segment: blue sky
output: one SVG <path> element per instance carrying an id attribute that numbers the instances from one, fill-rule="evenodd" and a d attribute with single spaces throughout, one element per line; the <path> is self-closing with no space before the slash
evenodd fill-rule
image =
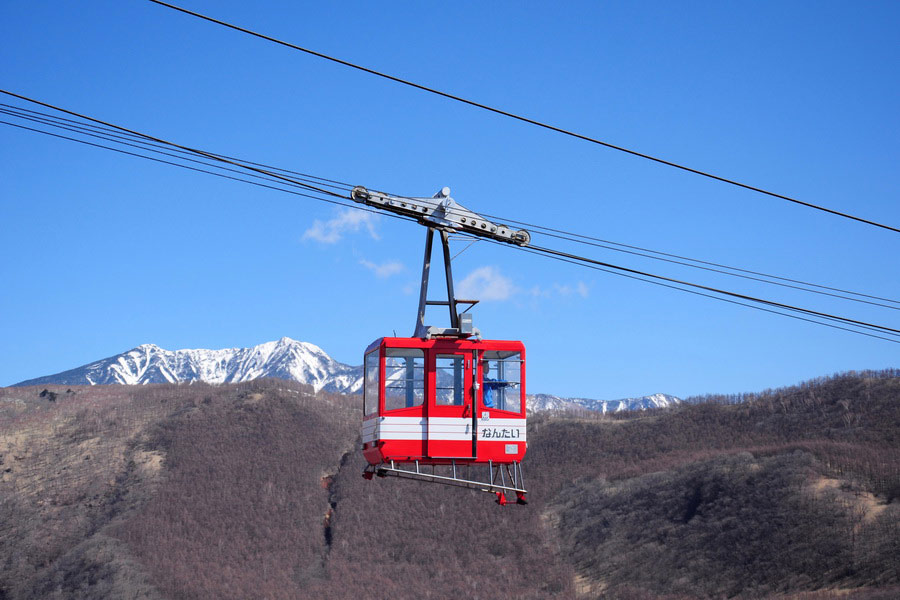
<path id="1" fill-rule="evenodd" d="M 447 184 L 456 200 L 472 210 L 763 272 L 900 300 L 900 235 L 691 175 L 438 98 L 212 25 L 143 1 L 43 2 L 8 0 L 0 5 L 0 87 L 181 143 L 400 194 L 429 196 Z M 511 3 L 311 3 L 184 0 L 183 6 L 332 55 L 627 147 L 891 225 L 900 225 L 900 46 L 900 4 L 775 2 Z M 243 347 L 287 336 L 317 344 L 341 362 L 359 364 L 366 344 L 383 335 L 412 334 L 425 230 L 412 224 L 353 214 L 328 205 L 0 126 L 0 386 L 64 370 L 150 342 L 169 349 Z M 900 366 L 900 345 L 796 321 L 478 242 L 453 261 L 460 294 L 480 296 L 474 323 L 490 338 L 523 340 L 529 352 L 529 391 L 608 399 L 659 392 L 681 395 L 754 391 L 845 370 Z M 541 242 L 622 265 L 900 328 L 897 311 L 811 295 L 541 237 Z M 435 310 L 428 321 L 441 326 L 445 315 Z"/>

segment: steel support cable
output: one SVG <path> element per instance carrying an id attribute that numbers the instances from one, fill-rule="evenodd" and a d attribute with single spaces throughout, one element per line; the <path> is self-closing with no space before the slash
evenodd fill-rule
<path id="1" fill-rule="evenodd" d="M 348 200 L 353 200 L 348 196 L 341 196 L 329 191 L 324 192 L 328 197 L 322 197 L 296 191 L 228 175 L 136 153 L 109 146 L 25 126 L 0 120 L 0 124 L 6 125 L 25 130 L 123 154 L 189 170 L 216 176 L 253 185 L 320 201 L 339 206 L 409 222 L 419 222 L 414 218 L 373 209 L 354 202 L 352 203 L 336 201 L 330 198 L 340 198 Z M 217 165 L 207 165 L 219 169 L 226 169 Z M 137 134 L 143 137 L 151 137 L 143 134 Z M 248 176 L 254 176 L 250 173 L 242 173 Z M 279 178 L 278 183 L 285 184 L 279 181 L 286 178 Z M 293 184 L 288 178 L 287 183 Z M 300 187 L 305 190 L 305 185 Z"/>
<path id="2" fill-rule="evenodd" d="M 67 122 L 84 127 L 110 133 L 123 134 L 132 138 L 144 139 L 143 135 L 134 134 L 122 132 L 116 129 L 83 122 L 63 117 L 4 103 L 0 103 L 0 107 L 4 107 L 37 115 L 63 122 Z M 312 179 L 318 181 L 330 183 L 350 190 L 354 186 L 348 183 L 339 181 L 310 174 L 291 170 L 218 153 L 210 153 L 216 156 L 280 172 Z"/>
<path id="3" fill-rule="evenodd" d="M 0 114 L 5 114 L 56 128 L 155 153 L 209 167 L 286 185 L 290 185 L 304 189 L 307 187 L 289 180 L 283 182 L 283 178 L 275 179 L 253 172 L 247 173 L 243 171 L 163 151 L 155 148 L 171 148 L 176 152 L 190 156 L 197 156 L 197 153 L 180 150 L 178 146 L 152 143 L 144 140 L 148 136 L 135 134 L 131 137 L 122 136 L 111 133 L 95 133 L 93 129 L 88 129 L 78 122 L 70 119 L 63 119 L 73 125 L 65 125 L 52 121 L 52 118 L 43 118 L 21 114 L 0 107 Z M 0 120 L 1 123 L 53 136 L 151 160 L 156 160 L 151 157 L 134 153 L 126 152 L 100 144 L 91 144 L 85 141 L 40 130 L 26 127 Z M 358 204 L 333 203 L 349 208 L 359 209 L 376 214 L 386 214 L 369 208 L 362 209 Z M 427 204 L 433 209 L 437 208 L 439 201 L 431 198 L 418 199 L 421 204 Z M 389 216 L 401 218 L 405 220 L 417 222 L 415 218 L 387 213 Z M 185 165 L 159 160 L 161 163 L 190 168 Z M 201 169 L 192 170 L 215 175 L 219 174 Z M 243 179 L 229 177 L 228 178 L 247 183 L 254 183 Z M 117 130 L 99 127 L 96 129 L 111 132 Z M 204 151 L 202 155 L 224 156 Z M 314 196 L 300 194 L 305 197 L 320 199 Z M 261 164 L 236 159 L 249 164 Z M 31 113 L 44 114 L 37 111 L 27 111 Z M 287 172 L 299 173 L 294 171 L 278 169 Z M 272 189 L 282 189 L 269 186 L 263 186 Z M 12 106 L 1 103 L 0 106 Z"/>
<path id="4" fill-rule="evenodd" d="M 521 249 L 535 255 L 575 265 L 605 272 L 611 274 L 700 296 L 766 312 L 846 331 L 897 343 L 900 341 L 878 335 L 870 334 L 854 329 L 839 326 L 809 318 L 779 311 L 722 297 L 651 280 L 592 265 L 588 265 L 572 260 L 546 254 L 526 248 Z M 881 333 L 878 329 L 860 326 L 860 328 Z M 843 322 L 839 319 L 828 319 L 832 321 Z"/>
<path id="5" fill-rule="evenodd" d="M 720 268 L 807 286 L 888 302 L 900 305 L 900 301 L 883 297 L 804 281 L 726 265 L 708 261 L 617 242 L 526 222 L 486 213 L 479 213 L 484 217 L 528 228 L 532 232 L 587 245 L 621 251 L 614 248 L 608 248 L 600 244 L 607 244 L 681 260 L 688 261 Z M 645 256 L 636 252 L 630 254 Z M 666 261 L 681 264 L 676 261 Z M 409 197 L 399 196 L 403 198 Z"/>
<path id="6" fill-rule="evenodd" d="M 2 123 L 23 129 L 89 145 L 159 162 L 196 171 L 219 176 L 256 185 L 267 188 L 292 193 L 305 197 L 328 202 L 349 208 L 364 210 L 377 214 L 381 214 L 380 211 L 364 208 L 357 205 L 331 201 L 327 199 L 295 192 L 274 186 L 265 185 L 243 179 L 192 167 L 178 163 L 163 160 L 103 145 L 76 139 L 68 136 L 63 136 L 3 121 L 0 121 Z M 795 310 L 802 313 L 811 314 L 841 322 L 851 322 L 859 326 L 874 329 L 878 331 L 882 331 L 886 329 L 882 326 L 873 325 L 827 314 L 773 302 L 759 299 L 709 287 L 646 273 L 600 262 L 575 255 L 569 255 L 565 253 L 560 254 L 568 256 L 571 260 L 565 262 L 582 261 L 589 261 L 612 268 L 624 270 L 649 277 L 653 277 L 675 282 L 683 285 L 687 285 L 738 297 L 775 306 L 789 310 Z M 551 249 L 536 247 L 531 247 L 535 249 L 529 249 L 529 252 L 560 253 Z M 220 169 L 225 169 L 225 167 L 200 163 L 205 165 Z M 399 218 L 403 216 L 390 214 L 392 216 Z M 180 157 L 175 157 L 184 160 L 193 160 Z M 413 221 L 416 219 L 408 218 L 403 219 Z"/>
<path id="7" fill-rule="evenodd" d="M 800 285 L 793 285 L 728 271 L 722 269 L 732 269 L 747 272 L 752 272 L 725 266 L 721 269 L 694 264 L 673 259 L 654 256 L 636 251 L 619 248 L 599 243 L 580 240 L 566 235 L 550 233 L 543 231 L 536 231 L 539 227 L 493 215 L 481 213 L 484 217 L 496 218 L 506 223 L 514 223 L 528 226 L 532 233 L 624 253 L 707 271 L 797 290 L 885 308 L 893 310 L 900 310 L 899 306 L 892 306 L 878 302 L 845 296 L 840 294 L 805 288 Z M 799 283 L 813 287 L 828 289 L 836 289 L 825 286 L 797 281 Z M 854 295 L 866 297 L 873 297 L 868 295 L 844 290 L 836 290 Z M 788 280 L 780 277 L 763 274 L 763 276 L 783 280 Z M 889 299 L 884 299 L 885 301 L 900 304 L 900 302 Z M 666 254 L 649 250 L 648 252 L 659 254 Z M 454 210 L 450 209 L 447 214 L 452 214 Z M 401 197 L 408 200 L 412 199 L 408 197 Z M 615 244 L 624 246 L 624 244 Z"/>
<path id="8" fill-rule="evenodd" d="M 608 264 L 572 255 L 568 259 L 564 253 L 542 249 L 515 246 L 515 248 L 557 260 L 610 273 L 653 284 L 776 314 L 888 341 L 896 341 L 891 339 L 825 323 L 818 321 L 715 296 L 644 278 L 631 274 L 616 271 L 599 266 Z M 344 207 L 376 214 L 384 213 L 356 204 L 345 203 L 292 190 L 248 180 L 169 161 L 147 156 L 124 150 L 3 121 L 0 121 L 3 124 L 30 131 L 128 155 L 249 184 L 337 205 Z M 761 300 L 762 303 L 777 306 L 785 306 L 789 310 L 795 310 L 808 314 L 815 312 Z M 888 328 L 855 322 L 858 326 L 881 331 Z M 417 221 L 410 217 L 388 213 L 387 216 L 405 221 Z M 831 315 L 823 317 L 845 323 L 854 323 L 854 321 Z M 633 273 L 644 274 L 641 272 L 609 264 L 611 268 L 620 269 Z M 669 279 L 647 273 L 646 276 L 667 280 Z M 504 246 L 510 246 L 493 240 L 486 240 Z M 484 239 L 476 236 L 470 236 L 474 239 Z M 696 286 L 714 291 L 718 290 Z M 685 285 L 696 285 L 684 282 Z M 721 293 L 733 295 L 723 291 Z"/>
<path id="9" fill-rule="evenodd" d="M 320 191 L 324 193 L 331 193 L 315 186 L 311 186 L 293 178 L 284 177 L 258 169 L 252 168 L 236 162 L 213 159 L 219 162 L 236 165 L 253 172 L 249 173 L 230 168 L 176 155 L 146 147 L 165 148 L 191 156 L 207 156 L 211 153 L 183 150 L 180 146 L 173 144 L 157 144 L 147 141 L 148 136 L 143 134 L 125 138 L 136 143 L 121 141 L 124 137 L 109 133 L 102 134 L 89 132 L 76 125 L 64 125 L 56 123 L 49 123 L 36 117 L 32 117 L 15 114 L 16 117 L 42 123 L 46 125 L 75 132 L 120 144 L 181 159 L 224 170 L 238 173 L 270 181 L 280 181 L 303 189 Z M 342 188 L 326 183 L 317 183 L 330 187 Z M 0 113 L 11 114 L 10 111 L 0 109 Z M 267 176 L 258 175 L 264 172 Z"/>
<path id="10" fill-rule="evenodd" d="M 271 178 L 275 178 L 289 183 L 296 186 L 307 189 L 312 189 L 324 193 L 333 193 L 326 190 L 297 181 L 292 178 L 281 176 L 274 173 L 246 165 L 241 162 L 236 162 L 241 159 L 230 160 L 221 158 L 226 155 L 221 155 L 186 147 L 138 132 L 83 115 L 70 111 L 10 92 L 4 90 L 0 90 L 1 92 L 35 103 L 69 114 L 91 121 L 104 124 L 118 131 L 122 131 L 143 139 L 147 139 L 162 143 L 168 147 L 174 148 L 180 151 L 189 153 L 195 155 L 203 156 L 217 161 L 224 162 L 249 170 L 261 173 Z M 866 294 L 861 294 L 856 292 L 852 292 L 815 284 L 809 284 L 795 280 L 774 276 L 770 276 L 766 274 L 761 274 L 763 276 L 776 278 L 782 280 L 786 280 L 824 289 L 830 289 L 855 295 L 880 299 L 891 302 L 897 303 L 897 301 L 877 297 Z M 525 224 L 526 226 L 554 231 L 559 231 L 562 233 L 569 233 L 553 229 L 535 225 Z M 739 271 L 748 272 L 759 274 L 755 272 L 721 265 L 717 265 L 722 267 Z M 717 264 L 683 257 L 679 257 L 688 260 L 708 264 Z M 880 304 L 857 300 L 855 301 L 878 305 L 887 308 L 895 308 Z M 582 236 L 579 234 L 569 234 L 577 237 L 581 237 L 591 239 L 597 239 L 587 236 Z M 652 250 L 642 249 L 646 251 L 665 255 L 668 253 L 660 253 Z M 617 244 L 614 242 L 606 242 L 617 245 L 628 246 L 623 244 Z M 777 285 L 783 285 L 773 282 L 763 282 Z M 817 293 L 823 293 L 812 290 L 802 290 Z M 503 217 L 496 217 L 489 215 L 485 216 L 489 216 L 503 220 Z M 696 268 L 704 268 L 691 265 L 684 265 Z M 838 297 L 842 297 L 832 294 L 824 294 Z M 722 273 L 737 276 L 732 274 L 718 271 Z M 843 298 L 849 300 L 855 300 L 850 298 Z M 519 223 L 514 220 L 509 222 Z M 749 279 L 756 279 L 751 277 L 746 277 Z M 716 269 L 705 269 L 714 271 Z M 339 198 L 344 196 L 336 195 Z M 616 250 L 613 247 L 608 249 Z M 598 244 L 588 244 L 596 246 Z M 796 287 L 794 286 L 784 286 L 787 287 Z M 798 290 L 803 288 L 794 288 Z M 581 243 L 589 243 L 587 242 L 578 242 Z M 666 261 L 669 262 L 677 262 L 675 261 Z M 254 164 L 261 164 L 259 163 L 251 163 Z M 579 241 L 577 240 L 569 240 L 572 241 Z"/>
<path id="11" fill-rule="evenodd" d="M 895 343 L 900 343 L 898 340 L 868 333 L 854 329 L 839 326 L 817 320 L 771 309 L 689 289 L 636 276 L 601 267 L 540 252 L 527 247 L 514 247 L 513 250 L 521 250 L 537 256 L 603 272 L 659 286 L 745 307 L 828 327 Z M 494 240 L 486 240 L 492 243 L 508 248 L 510 246 Z M 870 330 L 881 331 L 870 327 L 861 327 Z M 844 322 L 839 319 L 831 319 L 840 322 Z"/>
<path id="12" fill-rule="evenodd" d="M 823 326 L 894 343 L 900 343 L 898 340 L 820 321 L 813 319 L 779 311 L 722 297 L 643 278 L 609 269 L 539 252 L 524 246 L 517 249 L 536 255 L 581 267 L 588 268 L 623 277 L 691 294 L 774 314 Z M 498 242 L 493 242 L 499 245 L 505 245 Z"/>
<path id="13" fill-rule="evenodd" d="M 741 302 L 705 293 L 628 274 L 586 263 L 540 252 L 529 247 L 516 247 L 512 250 L 521 250 L 525 252 L 546 258 L 623 277 L 704 297 L 795 319 L 832 328 L 900 344 L 900 340 L 893 339 L 827 323 L 813 319 Z M 882 333 L 878 328 L 865 326 L 858 327 Z M 508 248 L 509 245 L 488 239 L 489 242 Z M 845 323 L 841 318 L 828 318 L 830 320 Z"/>
<path id="14" fill-rule="evenodd" d="M 580 241 L 567 236 L 543 232 L 532 232 L 537 234 L 564 240 L 571 241 L 601 248 L 669 263 L 745 279 L 802 291 L 885 308 L 893 310 L 900 310 L 900 306 L 893 306 L 874 301 L 851 297 L 835 293 L 822 291 L 780 282 L 715 268 L 668 258 L 659 257 L 637 251 L 624 249 L 593 242 Z M 887 300 L 899 304 L 897 301 Z"/>
<path id="15" fill-rule="evenodd" d="M 248 176 L 272 182 L 280 182 L 280 180 L 253 172 L 248 173 L 244 171 L 188 157 L 197 155 L 175 149 L 175 151 L 189 156 L 183 156 L 162 150 L 156 148 L 168 148 L 167 146 L 146 142 L 142 142 L 133 138 L 124 138 L 132 141 L 123 141 L 121 136 L 117 136 L 113 134 L 102 134 L 83 130 L 73 125 L 65 125 L 57 124 L 35 117 L 19 115 L 0 108 L 0 114 L 5 114 L 47 126 L 127 146 L 206 166 L 213 168 Z M 282 183 L 305 189 L 302 184 L 294 183 Z M 331 186 L 323 183 L 322 185 Z"/>
<path id="16" fill-rule="evenodd" d="M 895 232 L 900 234 L 900 228 L 884 224 L 777 193 L 667 160 L 610 143 L 582 134 L 477 102 L 452 94 L 337 58 L 211 17 L 159 0 L 148 0 L 154 3 L 185 14 L 308 54 L 323 59 L 398 83 L 503 116 L 588 142 L 701 176 L 748 190 L 810 208 Z"/>
<path id="17" fill-rule="evenodd" d="M 266 171 L 257 167 L 250 166 L 210 153 L 171 142 L 98 119 L 40 101 L 12 92 L 0 89 L 0 93 L 14 97 L 83 119 L 137 135 L 149 140 L 191 152 L 197 155 L 254 171 L 291 183 L 295 184 L 308 190 L 313 190 L 323 194 L 344 198 L 340 194 L 308 184 L 298 182 L 291 178 Z"/>
<path id="18" fill-rule="evenodd" d="M 896 300 L 883 297 L 804 281 L 726 265 L 718 263 L 650 249 L 638 246 L 621 243 L 576 233 L 511 219 L 505 219 L 508 222 L 534 230 L 542 230 L 595 242 L 599 242 L 645 252 L 731 270 L 818 288 L 899 304 L 900 300 Z M 504 220 L 504 218 L 485 214 L 486 217 Z M 586 243 L 575 239 L 571 239 L 578 243 Z"/>
<path id="19" fill-rule="evenodd" d="M 799 312 L 810 315 L 830 319 L 857 326 L 871 328 L 890 335 L 900 335 L 900 329 L 870 323 L 849 318 L 786 304 L 729 291 L 637 270 L 548 248 L 530 245 L 529 249 L 547 254 L 566 258 L 588 264 L 596 265 L 623 272 L 695 288 L 747 301 Z"/>
<path id="20" fill-rule="evenodd" d="M 0 103 L 0 107 L 4 107 L 37 115 L 50 119 L 100 131 L 110 134 L 122 135 L 125 139 L 135 139 L 153 145 L 151 142 L 146 141 L 147 135 L 124 131 L 120 128 L 106 127 L 53 115 L 39 111 L 31 110 L 24 107 Z M 223 154 L 210 152 L 211 155 L 240 162 L 246 164 L 266 168 L 271 170 L 307 178 L 320 182 L 327 182 L 335 185 L 330 187 L 337 187 L 349 189 L 354 185 L 345 182 L 287 169 Z M 168 143 L 166 147 L 177 148 Z M 177 149 L 181 152 L 189 151 Z"/>
<path id="21" fill-rule="evenodd" d="M 365 207 L 355 203 L 343 202 L 332 199 L 335 195 L 330 193 L 328 197 L 323 197 L 262 183 L 224 174 L 149 156 L 121 149 L 42 130 L 0 120 L 0 124 L 6 125 L 33 132 L 123 154 L 193 171 L 207 174 L 264 188 L 283 192 L 343 207 L 407 221 L 415 222 L 414 219 Z M 344 198 L 350 200 L 349 196 Z"/>
<path id="22" fill-rule="evenodd" d="M 544 227 L 481 212 L 482 216 L 500 220 L 506 223 L 513 223 L 526 226 L 535 233 L 540 233 L 548 236 L 593 246 L 640 256 L 648 258 L 746 279 L 797 290 L 881 307 L 894 310 L 900 310 L 900 308 L 884 304 L 806 288 L 796 285 L 791 285 L 718 269 L 699 265 L 694 265 L 676 260 L 656 257 L 634 251 L 625 250 L 561 235 L 534 230 L 541 229 L 568 234 L 560 230 Z M 893 300 L 796 280 L 760 273 L 761 276 L 785 281 L 789 281 L 822 289 L 828 289 L 858 296 L 878 299 L 900 304 L 900 302 Z M 432 210 L 436 209 L 440 203 L 438 199 L 421 198 L 378 192 L 400 200 L 428 205 Z M 688 258 L 684 258 L 687 260 L 705 264 L 710 264 L 733 270 L 757 274 L 756 272 L 726 266 Z M 464 214 L 460 211 L 449 208 L 447 214 Z M 597 239 L 577 234 L 569 234 L 578 238 Z M 650 250 L 648 252 L 669 256 L 677 256 Z M 626 247 L 633 247 L 628 245 L 609 242 L 613 244 Z"/>
<path id="23" fill-rule="evenodd" d="M 643 272 L 583 257 L 546 248 L 531 246 L 534 250 L 585 262 L 628 272 L 635 274 L 698 288 L 742 299 L 796 311 L 825 318 L 829 318 L 843 322 L 865 327 L 871 327 L 884 332 L 893 332 L 900 333 L 900 330 L 898 330 L 879 325 L 875 325 L 855 320 L 792 306 L 781 303 L 756 298 L 749 296 L 692 283 Z M 99 122 L 119 129 L 120 127 L 111 124 L 62 109 L 15 94 L 1 90 L 0 91 L 27 100 L 41 104 L 57 110 L 96 122 Z M 144 134 L 127 130 L 143 137 L 182 148 L 182 149 L 194 151 L 197 155 L 212 157 L 216 156 L 203 151 L 195 150 L 181 146 Z M 116 149 L 116 151 L 168 164 L 212 174 L 208 171 L 170 162 Z M 88 142 L 37 130 L 30 128 L 4 122 L 6 124 L 66 139 L 108 149 L 112 148 Z M 330 196 L 343 198 L 343 197 L 327 190 L 313 189 Z M 253 182 L 248 182 L 245 180 L 240 180 L 248 183 L 252 183 L 274 189 L 282 189 Z M 343 206 L 354 208 L 363 208 L 347 204 L 334 202 Z M 248 169 L 268 175 L 273 174 L 254 168 L 255 169 Z M 294 184 L 296 183 L 288 178 L 278 177 L 278 178 Z M 216 174 L 231 179 L 238 179 L 231 177 L 220 174 Z M 311 186 L 301 185 L 301 187 L 308 189 Z M 237 163 L 231 163 L 237 166 L 244 166 Z M 323 198 L 314 198 L 321 200 Z"/>
<path id="24" fill-rule="evenodd" d="M 544 252 L 532 246 L 514 246 L 495 240 L 478 236 L 468 232 L 460 232 L 459 237 L 477 241 L 484 240 L 504 247 L 522 251 L 547 258 L 647 283 L 717 300 L 828 327 L 900 344 L 900 340 L 864 332 L 859 329 L 863 329 L 887 335 L 897 336 L 898 334 L 885 331 L 886 327 L 862 323 L 854 324 L 850 320 L 843 317 L 833 316 L 822 313 L 820 318 L 858 328 L 853 329 L 824 322 L 808 317 L 810 312 L 814 311 L 767 301 L 761 303 L 780 306 L 785 309 L 808 315 L 804 317 L 730 299 L 681 287 L 632 274 L 620 272 L 612 269 L 621 269 L 641 274 L 641 272 L 613 265 L 611 269 L 583 262 L 582 257 L 568 258 Z M 708 288 L 717 293 L 731 294 L 729 292 Z M 686 285 L 694 286 L 695 284 L 671 280 Z M 647 277 L 659 277 L 648 273 Z M 752 297 L 746 297 L 755 301 Z"/>

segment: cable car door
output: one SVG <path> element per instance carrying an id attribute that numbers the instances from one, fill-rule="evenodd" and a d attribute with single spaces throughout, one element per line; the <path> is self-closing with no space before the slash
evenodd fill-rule
<path id="1" fill-rule="evenodd" d="M 475 449 L 476 437 L 472 389 L 474 360 L 472 351 L 435 350 L 432 355 L 434 380 L 432 388 L 435 392 L 429 397 L 427 452 L 430 458 L 470 459 L 475 457 Z"/>

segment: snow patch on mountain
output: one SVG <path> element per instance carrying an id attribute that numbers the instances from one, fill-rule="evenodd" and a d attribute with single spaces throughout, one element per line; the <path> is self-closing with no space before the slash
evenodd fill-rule
<path id="1" fill-rule="evenodd" d="M 659 393 L 635 398 L 628 398 L 616 400 L 601 400 L 581 398 L 564 398 L 547 394 L 526 395 L 526 410 L 530 413 L 549 411 L 556 411 L 589 410 L 603 413 L 639 410 L 668 407 L 683 402 L 679 398 L 666 394 Z"/>
<path id="2" fill-rule="evenodd" d="M 144 344 L 124 353 L 57 374 L 21 382 L 17 386 L 50 384 L 77 385 L 172 383 L 196 381 L 211 383 L 242 382 L 264 377 L 271 377 L 290 380 L 312 385 L 316 391 L 353 393 L 361 391 L 363 382 L 362 366 L 351 366 L 336 361 L 316 345 L 284 337 L 277 341 L 267 342 L 254 347 L 213 350 L 200 349 L 166 350 L 152 344 Z"/>
<path id="3" fill-rule="evenodd" d="M 317 391 L 344 393 L 359 393 L 363 386 L 363 367 L 347 365 L 336 361 L 316 345 L 285 337 L 248 348 L 167 350 L 153 344 L 144 344 L 123 353 L 67 371 L 21 382 L 15 386 L 47 385 L 87 385 L 173 383 L 200 381 L 213 384 L 241 382 L 267 377 L 290 380 L 310 385 Z M 581 398 L 565 398 L 548 394 L 535 394 L 526 396 L 527 412 L 590 410 L 605 413 L 666 407 L 682 402 L 679 398 L 664 393 L 618 400 L 600 400 Z"/>

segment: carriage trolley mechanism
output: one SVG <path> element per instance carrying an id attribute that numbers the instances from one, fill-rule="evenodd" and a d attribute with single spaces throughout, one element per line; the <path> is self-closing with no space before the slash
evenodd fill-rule
<path id="1" fill-rule="evenodd" d="M 417 321 L 412 337 L 383 337 L 370 344 L 364 354 L 364 414 L 361 431 L 363 453 L 369 464 L 362 475 L 367 479 L 389 476 L 470 488 L 495 494 L 498 504 L 527 503 L 521 463 L 526 451 L 525 348 L 521 341 L 484 340 L 467 311 L 478 301 L 457 299 L 454 294 L 448 233 L 463 233 L 522 246 L 531 242 L 529 233 L 489 221 L 457 204 L 446 186 L 431 198 L 396 197 L 357 186 L 352 190 L 353 201 L 415 219 L 427 229 Z M 427 296 L 434 232 L 441 234 L 447 292 L 447 301 L 429 301 Z M 450 328 L 425 326 L 425 310 L 430 304 L 449 307 Z M 457 306 L 468 305 L 460 314 Z"/>

